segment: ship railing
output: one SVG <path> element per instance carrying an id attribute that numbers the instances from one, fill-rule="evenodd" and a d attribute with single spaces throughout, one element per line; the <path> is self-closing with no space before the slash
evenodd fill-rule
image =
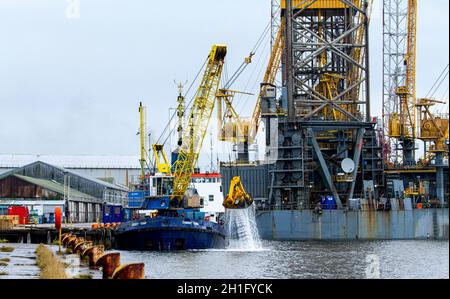
<path id="1" fill-rule="evenodd" d="M 330 205 L 326 205 L 308 204 L 310 205 L 302 204 L 303 205 L 295 204 L 271 205 L 263 204 L 256 207 L 257 211 L 273 211 L 277 210 L 288 211 L 305 211 L 310 210 L 318 212 L 321 211 L 335 210 L 346 211 L 379 211 L 402 210 L 406 210 L 405 206 L 395 207 L 397 208 L 387 206 L 386 204 L 380 203 L 376 204 L 359 204 L 359 206 L 349 205 L 343 205 L 341 209 L 336 206 Z M 412 204 L 409 209 L 417 210 L 424 209 L 422 210 L 431 209 L 449 209 L 449 203 L 442 204 L 432 203 L 423 203 L 422 205 L 418 204 Z"/>

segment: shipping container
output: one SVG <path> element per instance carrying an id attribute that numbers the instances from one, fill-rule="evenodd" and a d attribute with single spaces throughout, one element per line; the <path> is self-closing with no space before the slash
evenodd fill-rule
<path id="1" fill-rule="evenodd" d="M 21 206 L 12 206 L 8 207 L 8 215 L 12 216 L 16 215 L 19 216 L 19 224 L 23 224 L 21 225 L 28 224 L 29 222 L 29 211 L 27 207 Z"/>
<path id="2" fill-rule="evenodd" d="M 103 205 L 103 223 L 122 222 L 123 222 L 123 210 L 122 206 L 109 205 L 105 205 L 104 207 Z"/>

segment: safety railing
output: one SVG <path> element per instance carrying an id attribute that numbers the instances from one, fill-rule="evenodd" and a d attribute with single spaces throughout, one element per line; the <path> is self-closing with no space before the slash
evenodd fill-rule
<path id="1" fill-rule="evenodd" d="M 260 203 L 256 204 L 256 211 L 273 211 L 277 210 L 288 211 L 300 211 L 304 210 L 321 211 L 333 210 L 350 211 L 380 211 L 401 210 L 405 210 L 405 205 L 395 206 L 380 202 L 374 202 L 372 203 L 356 203 L 353 205 L 344 205 L 340 208 L 337 207 L 337 205 L 328 205 L 306 204 L 284 204 L 280 205 L 270 204 L 262 204 Z M 415 203 L 406 208 L 412 208 L 413 210 L 420 209 L 439 209 L 450 208 L 448 203 L 443 204 L 433 202 L 429 203 Z"/>

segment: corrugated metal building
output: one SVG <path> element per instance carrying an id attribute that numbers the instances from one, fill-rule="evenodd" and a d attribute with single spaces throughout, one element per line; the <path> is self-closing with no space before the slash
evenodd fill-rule
<path id="1" fill-rule="evenodd" d="M 88 177 L 75 172 L 39 161 L 27 165 L 10 171 L 0 175 L 0 205 L 25 205 L 34 210 L 44 218 L 51 219 L 56 202 L 68 209 L 71 221 L 75 223 L 80 222 L 92 222 L 101 218 L 102 207 L 104 204 L 126 206 L 127 204 L 127 188 L 97 179 Z M 52 210 L 48 210 L 50 205 Z"/>
<path id="2" fill-rule="evenodd" d="M 127 187 L 131 183 L 135 183 L 138 179 L 141 173 L 139 161 L 139 156 L 98 155 L 43 155 L 21 154 L 0 154 L 0 174 L 13 170 L 32 163 L 36 161 L 40 161 L 63 168 L 69 171 L 73 171 L 81 175 L 88 177 L 106 179 L 110 182 L 113 182 Z"/>

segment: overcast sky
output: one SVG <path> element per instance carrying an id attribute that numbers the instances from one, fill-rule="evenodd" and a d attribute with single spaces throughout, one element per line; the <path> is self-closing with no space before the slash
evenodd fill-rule
<path id="1" fill-rule="evenodd" d="M 203 63 L 213 43 L 226 43 L 229 48 L 227 71 L 230 76 L 254 46 L 270 19 L 270 0 L 183 0 L 161 1 L 137 0 L 80 0 L 80 11 L 71 10 L 69 0 L 0 0 L 0 153 L 31 154 L 56 154 L 131 155 L 138 154 L 138 105 L 141 100 L 148 108 L 148 126 L 154 137 L 159 134 L 168 121 L 169 107 L 175 107 L 177 92 L 174 81 L 192 81 Z M 417 81 L 417 93 L 419 97 L 426 94 L 448 62 L 449 4 L 447 0 L 419 0 Z M 382 0 L 375 0 L 375 9 L 371 26 L 372 110 L 375 115 L 381 115 L 382 71 Z M 254 58 L 254 63 L 234 87 L 256 93 L 268 52 L 268 39 Z M 246 105 L 242 104 L 242 111 L 250 111 L 255 98 L 250 96 Z M 438 97 L 443 95 L 448 86 L 448 79 L 441 93 Z"/>

